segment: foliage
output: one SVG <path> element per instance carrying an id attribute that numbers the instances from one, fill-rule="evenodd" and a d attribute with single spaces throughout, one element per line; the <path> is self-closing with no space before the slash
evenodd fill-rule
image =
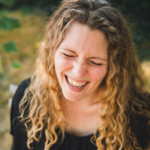
<path id="1" fill-rule="evenodd" d="M 2 63 L 2 59 L 0 57 L 0 72 L 3 72 Z"/>
<path id="2" fill-rule="evenodd" d="M 21 68 L 21 66 L 19 62 L 17 61 L 15 61 L 11 63 L 11 66 L 16 69 L 19 68 Z"/>
<path id="3" fill-rule="evenodd" d="M 6 30 L 10 30 L 21 27 L 21 25 L 18 19 L 7 17 L 3 16 L 1 20 L 0 18 L 0 28 Z"/>
<path id="4" fill-rule="evenodd" d="M 107 0 L 109 1 L 113 4 L 112 5 L 116 7 L 125 17 L 131 30 L 133 40 L 136 46 L 138 51 L 137 52 L 138 55 L 141 60 L 146 58 L 148 55 L 150 58 L 150 40 L 149 42 L 150 36 L 150 11 L 150 0 L 143 0 L 145 1 L 137 0 L 123 0 L 125 1 L 117 0 Z M 4 7 L 11 9 L 19 8 L 23 8 L 26 13 L 29 12 L 30 12 L 35 8 L 39 8 L 43 11 L 50 15 L 53 11 L 58 6 L 61 1 L 62 0 L 25 0 L 27 1 L 21 0 L 4 0 Z"/>
<path id="5" fill-rule="evenodd" d="M 13 52 L 18 52 L 17 46 L 14 41 L 9 41 L 8 43 L 2 44 L 2 48 L 4 52 L 8 53 Z"/>
<path id="6" fill-rule="evenodd" d="M 18 0 L 3 0 L 3 6 L 7 8 L 13 8 L 16 4 Z"/>
<path id="7" fill-rule="evenodd" d="M 61 1 L 61 0 L 3 0 L 5 1 L 3 5 L 5 9 L 6 8 L 11 9 L 16 9 L 26 6 L 26 8 L 29 8 L 27 7 L 32 8 L 28 11 L 32 11 L 32 9 L 39 8 L 43 11 L 49 14 L 53 13 L 52 12 L 52 9 L 56 7 Z M 11 3 L 9 2 L 11 1 Z"/>
<path id="8" fill-rule="evenodd" d="M 11 31 L 9 30 L 15 29 L 21 27 L 21 25 L 18 19 L 8 17 L 4 16 L 3 16 L 1 20 L 0 18 L 0 27 L 1 29 Z M 9 41 L 9 42 L 2 44 L 1 47 L 4 52 L 5 53 L 6 53 L 8 59 L 9 57 L 9 55 L 7 55 L 11 52 L 16 52 L 14 53 L 18 52 L 18 49 L 16 43 L 13 41 Z M 15 62 L 10 62 L 12 67 L 16 69 L 19 68 L 21 68 L 21 64 L 17 61 L 13 61 Z M 3 73 L 2 60 L 0 56 L 0 73 Z M 7 60 L 10 61 L 10 59 Z"/>
<path id="9" fill-rule="evenodd" d="M 137 55 L 138 55 L 140 60 L 146 59 L 146 58 L 150 57 L 150 20 L 150 1 L 148 0 L 140 1 L 142 0 L 128 0 L 124 1 L 116 0 L 112 0 L 112 5 L 114 5 L 125 17 L 127 21 L 131 31 L 134 43 L 135 43 L 137 50 Z"/>

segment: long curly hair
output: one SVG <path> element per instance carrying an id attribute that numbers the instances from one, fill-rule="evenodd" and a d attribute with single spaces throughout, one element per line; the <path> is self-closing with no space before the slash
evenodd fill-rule
<path id="1" fill-rule="evenodd" d="M 45 138 L 45 150 L 47 150 L 58 141 L 59 134 L 61 134 L 62 140 L 63 141 L 65 134 L 64 128 L 67 124 L 62 109 L 62 105 L 60 100 L 62 93 L 56 74 L 55 69 L 54 58 L 55 52 L 62 41 L 71 25 L 75 22 L 78 22 L 87 26 L 92 30 L 100 30 L 105 34 L 109 43 L 108 56 L 108 73 L 102 82 L 99 86 L 99 96 L 103 105 L 103 111 L 100 115 L 102 120 L 101 124 L 90 140 L 101 150 L 113 150 L 117 149 L 132 150 L 142 150 L 142 144 L 139 139 L 137 118 L 144 118 L 146 130 L 149 134 L 150 130 L 149 122 L 150 120 L 150 104 L 148 96 L 145 93 L 145 87 L 144 79 L 140 65 L 136 56 L 136 51 L 131 39 L 130 33 L 127 25 L 124 19 L 117 10 L 110 5 L 107 1 L 101 0 L 76 0 L 74 1 L 68 1 L 62 2 L 60 6 L 51 17 L 47 26 L 45 36 L 41 45 L 38 58 L 37 59 L 35 72 L 31 79 L 30 86 L 26 89 L 25 94 L 20 103 L 19 108 L 21 115 L 20 117 L 26 128 L 28 137 L 27 144 L 28 148 L 31 148 L 31 144 L 35 141 L 39 141 L 44 131 Z M 57 128 L 60 132 L 55 132 Z"/>

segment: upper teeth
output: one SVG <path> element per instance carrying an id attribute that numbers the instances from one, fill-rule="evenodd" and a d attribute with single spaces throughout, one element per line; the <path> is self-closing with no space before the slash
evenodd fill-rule
<path id="1" fill-rule="evenodd" d="M 73 80 L 68 77 L 68 79 L 69 83 L 75 86 L 82 86 L 86 84 L 88 82 L 83 83 L 77 82 Z"/>

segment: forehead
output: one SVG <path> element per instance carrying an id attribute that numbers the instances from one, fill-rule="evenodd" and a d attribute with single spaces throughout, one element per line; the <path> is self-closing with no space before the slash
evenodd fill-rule
<path id="1" fill-rule="evenodd" d="M 77 22 L 76 22 L 71 25 L 71 26 L 68 30 L 64 39 L 60 45 L 61 47 L 73 50 L 77 53 L 84 52 L 90 54 L 96 54 L 100 53 L 104 55 L 107 55 L 108 48 L 109 44 L 105 35 L 102 31 L 98 30 L 92 30 L 86 25 L 81 24 Z"/>

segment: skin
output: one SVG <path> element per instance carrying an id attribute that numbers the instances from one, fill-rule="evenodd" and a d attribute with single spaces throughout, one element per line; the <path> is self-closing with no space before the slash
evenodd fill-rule
<path id="1" fill-rule="evenodd" d="M 88 26 L 75 22 L 71 26 L 64 39 L 56 51 L 54 59 L 56 74 L 63 94 L 62 98 L 63 110 L 67 121 L 69 125 L 65 130 L 70 133 L 75 135 L 82 136 L 87 135 L 94 132 L 99 124 L 100 120 L 99 116 L 101 104 L 99 99 L 97 95 L 99 88 L 99 86 L 103 80 L 107 73 L 108 67 L 108 48 L 109 44 L 104 33 L 98 30 L 91 30 Z M 75 92 L 69 89 L 66 82 L 65 75 L 74 79 L 75 80 L 85 82 L 89 82 L 83 90 L 79 92 Z M 98 59 L 92 58 L 93 57 L 98 57 Z M 88 128 L 87 126 L 88 123 Z"/>

